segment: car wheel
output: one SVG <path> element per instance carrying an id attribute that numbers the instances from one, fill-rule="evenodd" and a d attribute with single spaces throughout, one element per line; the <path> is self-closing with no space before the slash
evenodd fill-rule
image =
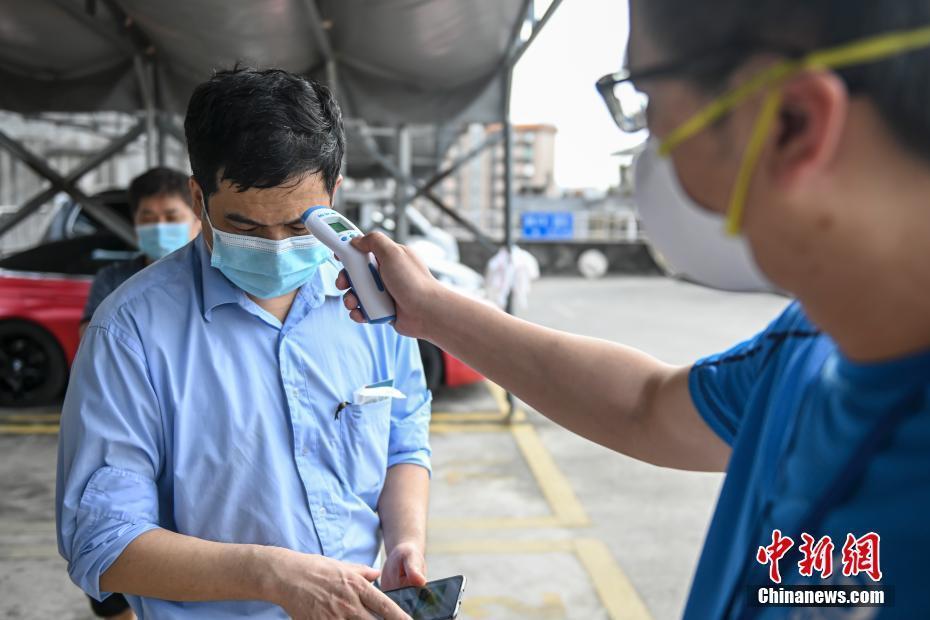
<path id="1" fill-rule="evenodd" d="M 443 362 L 442 353 L 438 347 L 419 339 L 418 343 L 421 356 L 428 389 L 435 390 L 442 385 L 443 377 Z"/>
<path id="2" fill-rule="evenodd" d="M 25 407 L 49 404 L 61 394 L 67 380 L 67 367 L 63 352 L 55 339 L 49 332 L 34 324 L 16 321 L 0 323 L 0 406 L 8 407 L 13 406 Z"/>

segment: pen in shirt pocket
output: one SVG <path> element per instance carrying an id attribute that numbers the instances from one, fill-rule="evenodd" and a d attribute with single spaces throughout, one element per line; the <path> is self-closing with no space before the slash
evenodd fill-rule
<path id="1" fill-rule="evenodd" d="M 365 386 L 354 391 L 352 402 L 344 401 L 338 404 L 334 415 L 334 419 L 339 419 L 341 412 L 351 404 L 354 403 L 359 406 L 390 399 L 405 399 L 407 395 L 393 387 L 393 378 L 373 384 Z"/>

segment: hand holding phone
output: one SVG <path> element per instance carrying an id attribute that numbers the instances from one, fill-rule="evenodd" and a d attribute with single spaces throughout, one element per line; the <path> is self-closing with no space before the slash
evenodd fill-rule
<path id="1" fill-rule="evenodd" d="M 460 609 L 465 586 L 465 577 L 460 575 L 453 577 L 429 582 L 423 588 L 411 587 L 387 591 L 383 593 L 390 598 L 406 613 L 410 615 L 413 620 L 454 620 L 457 616 Z"/>

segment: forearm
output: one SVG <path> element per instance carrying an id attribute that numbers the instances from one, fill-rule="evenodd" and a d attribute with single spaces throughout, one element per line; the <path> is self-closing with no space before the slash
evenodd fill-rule
<path id="1" fill-rule="evenodd" d="M 161 528 L 143 534 L 131 542 L 113 564 L 100 576 L 101 591 L 127 593 L 142 596 L 177 601 L 272 600 L 271 570 L 265 570 L 267 555 L 277 550 L 256 545 L 217 543 L 179 534 Z"/>
<path id="2" fill-rule="evenodd" d="M 715 434 L 699 414 L 690 396 L 688 367 L 672 367 L 634 349 L 599 340 L 566 334 L 526 322 L 443 287 L 430 275 L 424 263 L 409 249 L 398 245 L 379 232 L 352 240 L 358 250 L 375 252 L 385 284 L 394 297 L 397 309 L 396 329 L 402 334 L 427 339 L 465 362 L 505 388 L 563 427 L 612 449 L 655 464 L 686 469 L 719 470 L 727 463 L 730 448 Z M 350 290 L 343 299 L 353 321 L 366 322 L 357 297 Z M 351 287 L 347 275 L 342 272 L 336 282 L 343 289 Z"/>
<path id="3" fill-rule="evenodd" d="M 422 553 L 425 547 L 429 489 L 429 475 L 426 469 L 418 465 L 410 464 L 398 464 L 388 470 L 379 503 L 379 514 L 381 519 L 385 548 L 388 554 L 399 544 L 413 543 Z"/>
<path id="4" fill-rule="evenodd" d="M 658 389 L 675 369 L 635 349 L 604 341 L 560 332 L 518 319 L 489 306 L 450 292 L 430 318 L 428 339 L 473 367 L 557 423 L 598 443 L 626 452 L 624 446 L 640 428 L 636 428 Z"/>

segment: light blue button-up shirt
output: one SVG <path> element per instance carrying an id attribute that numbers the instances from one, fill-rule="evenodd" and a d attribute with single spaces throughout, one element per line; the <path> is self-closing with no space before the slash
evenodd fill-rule
<path id="1" fill-rule="evenodd" d="M 95 313 L 80 345 L 62 412 L 56 497 L 59 547 L 74 582 L 95 598 L 103 598 L 98 579 L 134 538 L 157 527 L 213 541 L 272 545 L 369 565 L 374 564 L 380 544 L 377 505 L 388 467 L 405 462 L 429 468 L 428 430 L 430 403 L 416 341 L 397 335 L 391 326 L 360 326 L 349 319 L 334 284 L 336 269 L 328 263 L 299 291 L 283 325 L 212 268 L 201 238 L 140 272 L 107 298 Z M 181 603 L 127 596 L 139 618 L 241 617 L 284 618 L 281 608 L 259 602 Z M 336 415 L 339 403 L 351 402 L 355 389 L 390 379 L 407 397 L 359 406 L 352 403 Z"/>

